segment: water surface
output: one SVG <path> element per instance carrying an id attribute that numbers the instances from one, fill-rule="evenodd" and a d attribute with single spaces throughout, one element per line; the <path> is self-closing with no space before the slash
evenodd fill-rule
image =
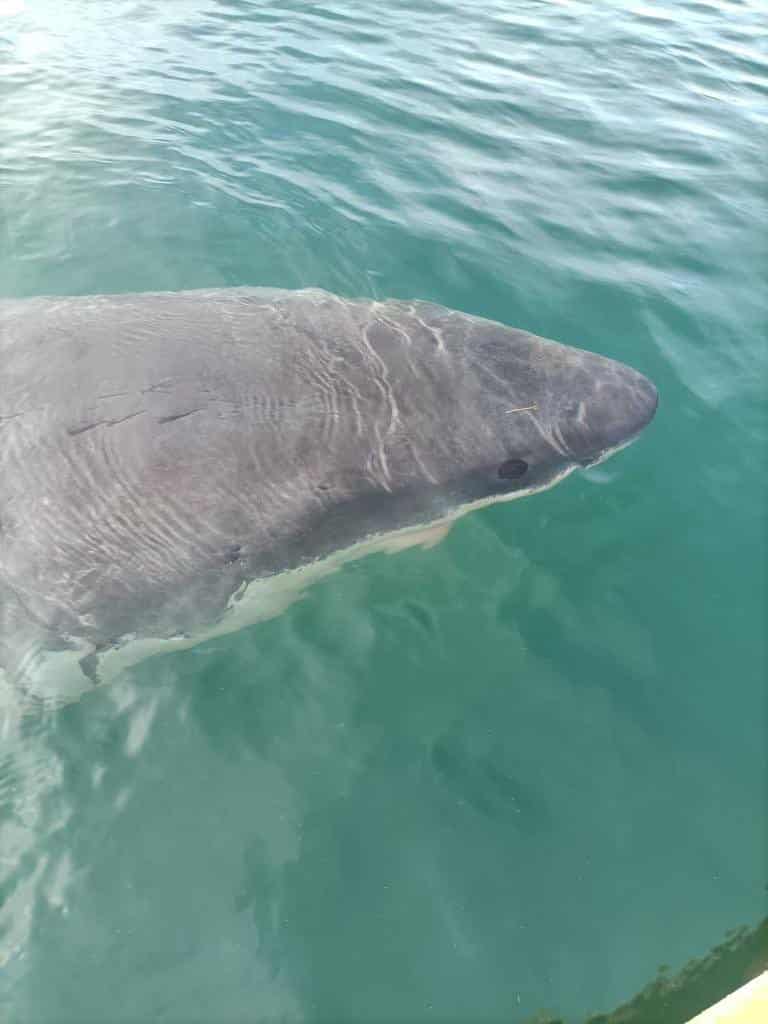
<path id="1" fill-rule="evenodd" d="M 74 294 L 230 285 L 322 286 L 343 295 L 425 298 L 620 358 L 653 377 L 663 398 L 655 424 L 634 448 L 546 494 L 471 516 L 436 550 L 374 557 L 329 579 L 280 618 L 203 648 L 154 662 L 53 716 L 7 717 L 0 757 L 0 1009 L 8 1022 L 201 1021 L 527 1021 L 544 1011 L 573 1023 L 632 997 L 664 963 L 675 969 L 713 948 L 731 927 L 756 924 L 765 909 L 766 228 L 765 153 L 768 88 L 765 9 L 760 0 L 625 2 L 328 2 L 0 0 L 0 295 Z"/>

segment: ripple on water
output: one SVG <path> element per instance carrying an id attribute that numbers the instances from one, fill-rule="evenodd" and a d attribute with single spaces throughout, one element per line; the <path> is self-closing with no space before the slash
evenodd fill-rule
<path id="1" fill-rule="evenodd" d="M 765 246 L 764 145 L 768 83 L 763 0 L 511 4 L 506 0 L 173 1 L 0 0 L 0 294 L 87 293 L 227 284 L 318 285 L 352 295 L 418 295 L 622 358 L 652 375 L 663 397 L 653 430 L 630 452 L 550 494 L 461 523 L 437 550 L 358 565 L 264 628 L 162 663 L 55 716 L 19 716 L 12 700 L 0 750 L 0 1012 L 19 1020 L 105 1020 L 122 1004 L 144 1019 L 359 1019 L 362 1005 L 390 1018 L 531 1019 L 548 1001 L 576 1020 L 640 991 L 662 959 L 684 964 L 754 912 L 764 880 L 757 833 L 765 801 L 757 783 L 764 761 L 764 512 Z"/>

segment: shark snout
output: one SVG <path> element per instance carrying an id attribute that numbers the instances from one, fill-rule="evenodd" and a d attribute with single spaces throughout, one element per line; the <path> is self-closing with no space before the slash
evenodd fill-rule
<path id="1" fill-rule="evenodd" d="M 585 466 L 596 463 L 636 439 L 653 419 L 658 405 L 658 392 L 653 383 L 643 374 L 624 364 L 598 356 L 590 356 L 584 360 L 592 364 L 584 367 L 582 379 L 588 384 L 578 399 L 569 403 L 559 424 L 560 431 L 574 459 Z"/>

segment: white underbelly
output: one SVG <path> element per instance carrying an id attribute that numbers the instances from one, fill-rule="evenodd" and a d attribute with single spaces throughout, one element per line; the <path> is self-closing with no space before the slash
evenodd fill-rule
<path id="1" fill-rule="evenodd" d="M 379 552 L 394 553 L 419 545 L 427 549 L 441 542 L 455 521 L 471 511 L 502 501 L 509 501 L 533 493 L 533 488 L 479 500 L 465 505 L 436 521 L 377 535 L 302 567 L 251 581 L 232 596 L 224 613 L 216 622 L 192 634 L 167 638 L 135 635 L 124 636 L 112 647 L 98 653 L 97 678 L 103 683 L 112 682 L 128 669 L 149 658 L 195 647 L 210 640 L 235 632 L 278 615 L 302 596 L 312 584 L 330 575 L 346 563 Z M 72 648 L 61 651 L 50 651 L 40 648 L 30 651 L 23 662 L 19 683 L 23 691 L 33 700 L 56 704 L 69 702 L 94 687 L 93 673 L 85 673 L 80 663 L 82 659 L 95 653 L 93 645 L 68 637 Z M 18 699 L 17 687 L 0 671 L 0 707 L 10 699 Z M 567 466 L 558 477 L 548 482 L 547 489 L 572 471 L 573 466 Z"/>

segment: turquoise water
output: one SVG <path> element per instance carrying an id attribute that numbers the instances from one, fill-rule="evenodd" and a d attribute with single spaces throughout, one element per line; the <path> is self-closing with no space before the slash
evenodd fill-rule
<path id="1" fill-rule="evenodd" d="M 0 295 L 70 294 L 248 284 L 323 287 L 348 296 L 419 296 L 615 356 L 650 374 L 662 393 L 658 420 L 632 449 L 545 494 L 463 520 L 438 548 L 354 563 L 277 619 L 198 650 L 146 663 L 126 680 L 47 717 L 7 718 L 0 756 L 0 1011 L 8 1022 L 217 1021 L 528 1021 L 543 1011 L 572 1023 L 629 999 L 665 963 L 675 969 L 765 913 L 766 228 L 765 159 L 768 86 L 765 10 L 761 2 L 625 2 L 311 2 L 0 0 Z"/>

